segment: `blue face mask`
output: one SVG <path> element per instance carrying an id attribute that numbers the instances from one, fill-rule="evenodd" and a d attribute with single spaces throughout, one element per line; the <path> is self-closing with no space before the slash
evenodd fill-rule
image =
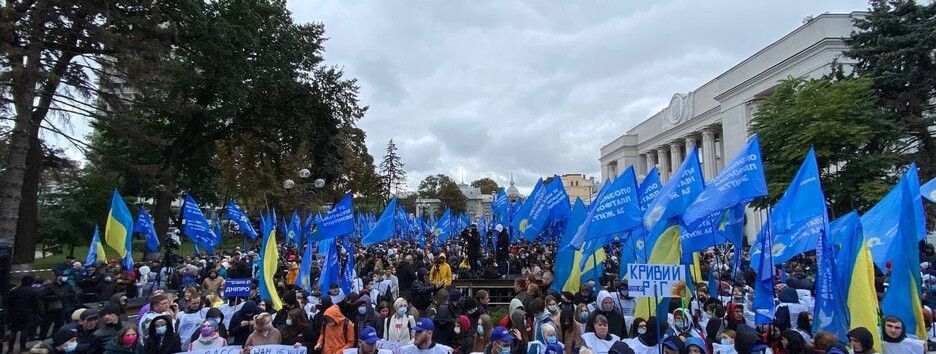
<path id="1" fill-rule="evenodd" d="M 400 316 L 404 316 L 406 314 L 407 310 L 407 308 L 405 307 L 401 307 L 397 309 L 397 314 Z"/>
<path id="2" fill-rule="evenodd" d="M 358 307 L 358 313 L 362 315 L 367 313 L 367 307 L 365 306 L 361 306 L 363 307 Z"/>
<path id="3" fill-rule="evenodd" d="M 70 341 L 65 347 L 65 351 L 66 353 L 70 353 L 74 352 L 77 347 L 77 341 Z"/>
<path id="4" fill-rule="evenodd" d="M 546 337 L 546 342 L 549 344 L 553 344 L 557 343 L 557 337 L 555 336 L 549 336 L 551 337 Z"/>
<path id="5" fill-rule="evenodd" d="M 157 335 L 165 335 L 167 330 L 167 328 L 166 326 L 162 326 L 160 327 L 156 327 L 155 331 Z"/>
<path id="6" fill-rule="evenodd" d="M 481 335 L 485 334 L 484 333 L 484 327 L 482 325 L 478 325 L 477 328 L 477 333 Z"/>
<path id="7" fill-rule="evenodd" d="M 509 354 L 511 353 L 511 349 L 508 345 L 507 347 L 501 348 L 499 352 L 499 354 Z"/>

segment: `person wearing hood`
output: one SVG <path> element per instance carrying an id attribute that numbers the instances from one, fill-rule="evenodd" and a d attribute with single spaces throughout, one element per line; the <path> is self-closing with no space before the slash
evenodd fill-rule
<path id="1" fill-rule="evenodd" d="M 29 350 L 29 354 L 67 354 L 74 353 L 77 347 L 77 333 L 74 329 L 64 328 L 59 328 L 53 335 L 50 341 L 44 341 L 39 343 Z"/>
<path id="2" fill-rule="evenodd" d="M 689 310 L 684 308 L 679 308 L 673 311 L 672 316 L 675 325 L 667 331 L 667 337 L 672 336 L 678 336 L 684 338 L 694 337 L 701 338 L 706 338 L 697 322 L 690 314 Z"/>
<path id="3" fill-rule="evenodd" d="M 807 346 L 806 342 L 801 335 L 797 331 L 793 330 L 786 330 L 781 333 L 781 343 L 782 347 L 786 354 L 806 354 Z"/>
<path id="4" fill-rule="evenodd" d="M 759 354 L 766 353 L 769 349 L 768 345 L 761 340 L 754 331 L 746 330 L 737 332 L 734 347 L 737 353 L 744 353 Z"/>
<path id="5" fill-rule="evenodd" d="M 895 316 L 887 316 L 884 320 L 884 329 L 882 339 L 882 350 L 884 354 L 895 353 L 923 353 L 925 345 L 923 341 L 907 337 L 905 325 L 901 319 Z"/>
<path id="6" fill-rule="evenodd" d="M 847 336 L 850 342 L 850 344 L 855 354 L 873 354 L 877 353 L 874 347 L 874 341 L 872 333 L 867 328 L 861 327 L 857 327 L 848 332 Z"/>
<path id="7" fill-rule="evenodd" d="M 608 291 L 603 290 L 598 293 L 597 299 L 598 303 L 596 310 L 591 313 L 586 324 L 585 332 L 595 332 L 594 320 L 599 315 L 604 316 L 607 320 L 609 324 L 609 332 L 621 338 L 625 337 L 628 326 L 624 317 L 614 305 L 614 300 Z"/>
<path id="8" fill-rule="evenodd" d="M 635 352 L 629 345 L 624 342 L 619 341 L 613 344 L 609 351 L 609 354 L 635 354 Z"/>
<path id="9" fill-rule="evenodd" d="M 668 324 L 666 320 L 655 316 L 651 316 L 646 321 L 646 331 L 642 334 L 634 338 L 623 339 L 633 350 L 637 354 L 655 354 L 660 352 L 660 338 L 668 329 Z"/>
<path id="10" fill-rule="evenodd" d="M 429 278 L 432 284 L 436 284 L 440 287 L 445 287 L 451 285 L 453 277 L 451 268 L 447 262 L 446 254 L 442 253 L 436 259 L 429 272 Z"/>
<path id="11" fill-rule="evenodd" d="M 703 339 L 695 337 L 691 337 L 686 339 L 685 346 L 686 344 L 686 353 L 691 354 L 709 354 L 705 341 Z"/>
<path id="12" fill-rule="evenodd" d="M 240 310 L 234 313 L 231 319 L 231 326 L 229 332 L 232 338 L 231 345 L 243 345 L 246 343 L 248 336 L 253 332 L 253 318 L 261 312 L 258 305 L 253 300 L 248 300 L 243 305 Z"/>
<path id="13" fill-rule="evenodd" d="M 669 336 L 661 342 L 661 346 L 663 354 L 687 354 L 685 343 L 679 336 Z"/>
<path id="14" fill-rule="evenodd" d="M 594 330 L 586 332 L 582 336 L 584 344 L 584 347 L 591 349 L 596 354 L 607 354 L 611 348 L 613 344 L 621 339 L 618 335 L 611 333 L 608 318 L 603 315 L 597 314 L 592 322 Z"/>
<path id="15" fill-rule="evenodd" d="M 314 350 L 321 350 L 321 354 L 335 354 L 352 347 L 355 343 L 354 339 L 355 325 L 344 316 L 337 305 L 333 305 L 326 309 L 323 317 L 324 323 L 316 345 Z"/>
<path id="16" fill-rule="evenodd" d="M 229 337 L 227 328 L 224 324 L 224 315 L 219 309 L 215 308 L 209 308 L 206 313 L 205 320 L 214 320 L 217 324 L 216 329 L 219 335 L 224 338 L 228 338 Z M 196 330 L 192 335 L 188 343 L 190 343 L 198 339 L 201 335 L 199 330 Z"/>
<path id="17" fill-rule="evenodd" d="M 727 324 L 726 328 L 737 331 L 739 325 L 743 325 L 747 323 L 744 316 L 744 305 L 738 302 L 732 301 L 727 304 L 726 312 L 726 316 Z"/>
<path id="18" fill-rule="evenodd" d="M 474 339 L 474 331 L 472 328 L 470 319 L 464 315 L 459 315 L 454 328 L 454 336 L 452 339 L 453 348 L 456 354 L 468 354 L 473 351 Z"/>
<path id="19" fill-rule="evenodd" d="M 124 326 L 119 317 L 121 313 L 119 305 L 113 303 L 109 303 L 101 310 L 101 321 L 94 333 L 95 339 L 98 347 L 103 349 L 105 345 L 111 341 L 114 337 Z"/>
<path id="20" fill-rule="evenodd" d="M 104 354 L 144 354 L 143 346 L 140 342 L 136 326 L 129 325 L 122 328 L 109 343 L 105 346 Z"/>
<path id="21" fill-rule="evenodd" d="M 356 330 L 355 337 L 357 337 L 361 329 L 365 327 L 374 327 L 376 323 L 374 315 L 375 313 L 371 304 L 370 296 L 365 294 L 359 297 L 357 301 L 357 307 L 355 315 L 352 319 Z"/>
<path id="22" fill-rule="evenodd" d="M 222 347 L 227 346 L 227 341 L 224 337 L 220 335 L 219 330 L 221 323 L 215 318 L 210 318 L 203 322 L 201 327 L 199 330 L 197 339 L 191 342 L 188 348 L 189 351 L 213 349 L 217 349 Z"/>
<path id="23" fill-rule="evenodd" d="M 181 341 L 179 337 L 176 333 L 173 327 L 171 318 L 167 316 L 159 316 L 154 319 L 149 327 L 149 334 L 144 343 L 144 348 L 145 354 L 174 354 L 182 351 L 181 346 Z"/>
<path id="24" fill-rule="evenodd" d="M 535 298 L 531 301 L 530 310 L 533 315 L 533 335 L 532 339 L 548 345 L 545 334 L 544 336 L 542 329 L 543 324 L 551 324 L 554 328 L 558 327 L 549 312 L 546 311 L 545 304 L 542 298 Z"/>
<path id="25" fill-rule="evenodd" d="M 775 319 L 774 323 L 781 331 L 792 328 L 796 328 L 797 322 L 801 312 L 808 312 L 808 308 L 800 303 L 797 291 L 793 288 L 787 287 L 782 289 L 778 296 L 780 302 L 775 309 Z"/>

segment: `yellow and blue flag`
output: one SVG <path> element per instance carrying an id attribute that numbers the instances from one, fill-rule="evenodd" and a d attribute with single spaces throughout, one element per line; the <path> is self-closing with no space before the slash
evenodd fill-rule
<path id="1" fill-rule="evenodd" d="M 683 223 L 687 225 L 693 225 L 712 215 L 739 204 L 746 204 L 757 197 L 767 196 L 767 185 L 761 155 L 758 136 L 755 134 L 749 141 L 746 147 L 739 152 L 730 163 L 726 165 L 720 173 L 708 182 L 705 188 L 686 209 L 682 216 Z"/>
<path id="2" fill-rule="evenodd" d="M 900 252 L 900 256 L 893 258 L 889 284 L 881 303 L 882 312 L 884 316 L 895 316 L 904 321 L 906 333 L 915 335 L 919 338 L 926 338 L 921 300 L 922 286 L 918 247 L 918 241 L 921 236 L 917 220 L 923 216 L 922 201 L 918 198 L 920 194 L 919 185 L 915 163 L 914 162 L 894 189 L 899 191 L 900 199 L 896 210 L 897 224 L 897 230 L 892 242 L 892 248 Z"/>
<path id="3" fill-rule="evenodd" d="M 624 173 L 616 178 L 603 192 L 592 205 L 583 223 L 578 228 L 575 235 L 569 244 L 562 247 L 581 248 L 584 242 L 612 234 L 622 233 L 642 226 L 642 214 L 638 200 L 638 190 L 634 168 L 630 165 Z"/>
<path id="4" fill-rule="evenodd" d="M 130 212 L 116 188 L 114 188 L 110 209 L 105 226 L 105 240 L 108 245 L 116 251 L 121 259 L 126 259 L 127 254 L 131 251 L 131 245 L 133 225 L 133 219 Z"/>
<path id="5" fill-rule="evenodd" d="M 106 263 L 106 257 L 104 249 L 102 244 L 100 240 L 98 224 L 95 224 L 94 232 L 92 240 L 88 250 L 86 261 L 84 264 L 86 267 L 96 263 Z"/>
<path id="6" fill-rule="evenodd" d="M 273 221 L 268 220 L 264 220 L 261 230 L 263 236 L 260 255 L 261 259 L 259 273 L 259 295 L 261 300 L 268 300 L 272 302 L 274 309 L 278 311 L 282 308 L 282 301 L 278 294 L 274 277 L 277 270 L 279 257 L 275 234 L 275 225 Z"/>
<path id="7" fill-rule="evenodd" d="M 836 283 L 846 301 L 849 312 L 849 330 L 861 327 L 868 329 L 880 337 L 878 320 L 879 306 L 874 281 L 874 267 L 870 252 L 865 242 L 859 216 L 855 210 L 830 223 L 829 230 L 831 241 L 839 250 L 836 256 Z M 875 351 L 882 352 L 880 341 L 875 341 Z"/>

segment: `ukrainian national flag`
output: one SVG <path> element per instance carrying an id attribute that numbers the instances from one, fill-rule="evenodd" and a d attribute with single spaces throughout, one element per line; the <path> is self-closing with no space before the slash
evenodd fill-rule
<path id="1" fill-rule="evenodd" d="M 884 316 L 894 315 L 904 321 L 906 334 L 914 334 L 919 338 L 925 338 L 926 334 L 920 296 L 922 292 L 922 285 L 917 245 L 920 238 L 917 220 L 922 217 L 922 201 L 918 199 L 920 194 L 919 183 L 915 164 L 911 164 L 908 170 L 895 188 L 901 192 L 898 209 L 894 210 L 898 219 L 898 229 L 894 238 L 892 247 L 898 252 L 902 251 L 903 256 L 894 257 L 892 261 L 892 269 L 888 287 L 882 300 L 881 305 Z"/>
<path id="2" fill-rule="evenodd" d="M 264 220 L 266 221 L 262 226 L 263 238 L 261 248 L 260 279 L 259 290 L 260 300 L 269 300 L 272 302 L 274 309 L 278 311 L 282 308 L 282 301 L 276 289 L 276 284 L 274 277 L 278 264 L 278 252 L 275 235 L 275 228 L 274 221 Z"/>
<path id="3" fill-rule="evenodd" d="M 853 211 L 830 223 L 830 234 L 834 245 L 838 245 L 840 250 L 836 256 L 837 286 L 847 292 L 846 303 L 849 310 L 849 329 L 864 327 L 872 331 L 876 338 L 880 338 L 878 322 L 878 302 L 874 282 L 874 267 L 872 258 L 864 237 L 859 217 L 857 212 Z M 875 352 L 882 352 L 880 341 L 874 341 Z"/>
<path id="4" fill-rule="evenodd" d="M 131 249 L 131 238 L 133 227 L 133 219 L 125 203 L 116 188 L 113 193 L 111 207 L 105 225 L 105 242 L 118 253 L 120 259 L 125 259 L 127 254 Z"/>
<path id="5" fill-rule="evenodd" d="M 92 241 L 89 248 L 85 263 L 83 264 L 87 267 L 97 262 L 102 263 L 106 263 L 106 257 L 104 249 L 102 243 L 100 242 L 99 229 L 97 224 L 95 224 L 94 232 Z"/>

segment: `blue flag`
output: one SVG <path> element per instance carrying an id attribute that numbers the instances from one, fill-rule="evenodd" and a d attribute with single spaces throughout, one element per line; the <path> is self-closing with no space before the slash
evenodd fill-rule
<path id="1" fill-rule="evenodd" d="M 297 245 L 301 245 L 302 225 L 297 211 L 294 210 L 294 213 L 290 221 L 288 228 L 288 240 L 296 244 Z"/>
<path id="2" fill-rule="evenodd" d="M 342 239 L 343 246 L 348 255 L 339 282 L 341 288 L 345 294 L 350 294 L 352 289 L 354 278 L 354 251 L 350 243 L 350 238 L 346 234 Z"/>
<path id="3" fill-rule="evenodd" d="M 350 194 L 346 194 L 344 198 L 327 214 L 318 226 L 319 230 L 314 236 L 316 241 L 333 238 L 354 232 L 354 227 L 352 203 Z"/>
<path id="4" fill-rule="evenodd" d="M 752 305 L 755 315 L 755 325 L 770 324 L 773 322 L 775 310 L 773 277 L 774 273 L 773 259 L 770 251 L 773 247 L 772 236 L 769 225 L 764 227 L 765 231 L 760 234 L 759 238 L 760 250 L 764 255 L 756 264 L 757 272 L 754 288 L 754 299 Z"/>
<path id="5" fill-rule="evenodd" d="M 680 166 L 661 190 L 657 198 L 648 206 L 643 218 L 645 229 L 652 230 L 659 223 L 681 215 L 692 202 L 704 187 L 701 175 L 701 166 L 699 162 L 697 149 L 693 149 Z M 684 189 L 690 193 L 683 193 Z"/>
<path id="6" fill-rule="evenodd" d="M 214 219 L 213 226 L 213 234 L 215 235 L 214 244 L 215 245 L 221 245 L 222 243 L 222 233 L 221 224 L 219 216 L 219 214 L 216 214 Z"/>
<path id="7" fill-rule="evenodd" d="M 915 162 L 907 170 L 898 184 L 894 189 L 899 190 L 900 200 L 897 208 L 894 212 L 897 218 L 897 230 L 891 244 L 891 252 L 895 252 L 892 261 L 891 275 L 888 286 L 881 303 L 881 308 L 884 316 L 895 316 L 903 320 L 906 334 L 914 334 L 919 338 L 926 338 L 921 302 L 922 286 L 918 247 L 918 240 L 924 237 L 919 227 L 919 219 L 923 217 L 922 202 L 919 197 L 920 193 Z M 862 218 L 862 226 L 868 227 Z"/>
<path id="8" fill-rule="evenodd" d="M 706 187 L 686 209 L 682 217 L 683 223 L 687 225 L 695 224 L 711 215 L 739 204 L 745 204 L 756 198 L 767 195 L 767 185 L 763 170 L 761 154 L 758 136 L 754 135 L 749 141 L 746 147 L 740 151 L 730 163 L 726 165 L 718 175 L 707 183 Z"/>
<path id="9" fill-rule="evenodd" d="M 536 237 L 545 226 L 549 215 L 547 208 L 547 189 L 543 184 L 542 179 L 539 179 L 530 196 L 523 205 L 513 220 L 511 226 L 519 231 L 521 237 L 528 241 L 534 241 Z"/>
<path id="10" fill-rule="evenodd" d="M 819 235 L 826 230 L 827 220 L 824 194 L 822 190 L 814 151 L 811 147 L 797 174 L 791 182 L 784 194 L 774 207 L 769 218 L 771 225 L 771 232 L 773 236 L 772 257 L 774 264 L 782 264 L 798 254 L 816 249 Z M 753 262 L 761 256 L 759 247 L 751 256 Z"/>
<path id="11" fill-rule="evenodd" d="M 145 235 L 147 251 L 151 252 L 157 252 L 160 244 L 153 224 L 150 215 L 145 209 L 141 208 L 135 221 L 133 228 L 133 232 Z"/>
<path id="12" fill-rule="evenodd" d="M 587 216 L 568 246 L 579 250 L 585 241 L 592 240 L 607 235 L 624 232 L 641 226 L 641 213 L 638 200 L 636 178 L 633 166 L 630 166 L 622 175 L 618 176 L 610 186 L 597 198 L 596 203 L 592 204 Z"/>
<path id="13" fill-rule="evenodd" d="M 295 285 L 300 287 L 308 293 L 312 293 L 312 286 L 310 277 L 311 275 L 311 268 L 313 261 L 313 242 L 310 238 L 306 237 L 306 242 L 302 257 L 300 264 L 300 271 Z"/>
<path id="14" fill-rule="evenodd" d="M 936 203 L 936 177 L 920 187 L 921 195 L 931 202 Z"/>
<path id="15" fill-rule="evenodd" d="M 92 241 L 89 247 L 85 263 L 83 265 L 87 267 L 99 262 L 104 264 L 106 261 L 106 257 L 104 254 L 104 250 L 100 238 L 98 225 L 96 223 L 93 236 Z"/>
<path id="16" fill-rule="evenodd" d="M 453 223 L 450 209 L 447 206 L 444 213 L 438 220 L 435 225 L 434 233 L 439 241 L 444 242 L 452 235 L 453 231 Z"/>
<path id="17" fill-rule="evenodd" d="M 226 210 L 226 218 L 230 221 L 234 221 L 238 225 L 240 232 L 247 236 L 252 240 L 256 240 L 257 234 L 246 213 L 240 210 L 238 206 L 231 200 L 229 200 Z"/>
<path id="18" fill-rule="evenodd" d="M 331 284 L 334 284 L 338 282 L 339 275 L 341 268 L 338 258 L 338 251 L 336 239 L 332 238 L 324 242 L 318 243 L 320 247 L 325 246 L 325 248 L 319 249 L 326 252 L 325 261 L 322 268 L 322 273 L 319 279 L 319 285 L 321 289 L 330 289 Z"/>
<path id="19" fill-rule="evenodd" d="M 547 192 L 547 208 L 549 211 L 549 220 L 563 220 L 568 218 L 571 210 L 569 197 L 560 178 L 557 176 L 546 186 Z"/>
<path id="20" fill-rule="evenodd" d="M 909 253 L 898 247 L 892 247 L 893 241 L 898 233 L 901 220 L 901 212 L 905 198 L 903 189 L 899 183 L 887 195 L 861 217 L 861 221 L 867 245 L 871 253 L 875 265 L 881 269 L 886 269 L 886 262 L 896 258 L 898 254 Z M 916 221 L 916 234 L 919 241 L 925 237 L 925 227 L 923 216 L 921 212 Z M 915 200 L 922 204 L 921 196 L 917 193 Z M 909 176 L 905 174 L 901 182 Z M 914 182 L 918 185 L 919 181 Z"/>
<path id="21" fill-rule="evenodd" d="M 855 210 L 831 222 L 829 226 L 830 241 L 837 250 L 836 258 L 837 286 L 841 289 L 850 289 L 852 276 L 860 247 L 861 248 L 864 239 L 859 216 Z"/>
<path id="22" fill-rule="evenodd" d="M 555 268 L 555 278 L 550 288 L 558 293 L 562 292 L 565 285 L 572 273 L 573 264 L 576 252 L 574 249 L 566 247 L 560 247 L 557 253 Z M 577 198 L 568 221 L 566 229 L 560 241 L 560 245 L 566 244 L 570 243 L 572 238 L 574 237 L 579 225 L 583 222 L 587 214 L 587 210 L 581 199 Z"/>
<path id="23" fill-rule="evenodd" d="M 654 166 L 648 173 L 638 189 L 639 203 L 641 212 L 645 212 L 649 206 L 657 197 L 660 193 L 663 186 L 660 179 L 656 166 Z"/>
<path id="24" fill-rule="evenodd" d="M 362 246 L 369 246 L 389 239 L 392 237 L 395 224 L 395 219 L 394 215 L 397 205 L 397 198 L 394 196 L 389 203 L 381 215 L 375 227 L 367 234 L 362 238 Z"/>
<path id="25" fill-rule="evenodd" d="M 836 266 L 841 266 L 836 264 L 833 244 L 824 230 L 818 238 L 816 253 L 817 260 L 816 289 L 816 299 L 814 311 L 813 333 L 820 331 L 830 332 L 842 338 L 846 338 L 849 330 L 848 320 L 847 295 L 843 290 L 848 288 L 840 288 Z"/>
<path id="26" fill-rule="evenodd" d="M 190 195 L 186 195 L 182 208 L 182 223 L 183 221 L 182 233 L 189 237 L 195 244 L 205 250 L 210 254 L 214 255 L 214 246 L 215 236 L 206 218 L 196 202 Z"/>
<path id="27" fill-rule="evenodd" d="M 501 188 L 493 201 L 491 206 L 493 214 L 493 219 L 502 224 L 505 225 L 509 222 L 509 202 L 506 194 L 503 188 Z"/>

